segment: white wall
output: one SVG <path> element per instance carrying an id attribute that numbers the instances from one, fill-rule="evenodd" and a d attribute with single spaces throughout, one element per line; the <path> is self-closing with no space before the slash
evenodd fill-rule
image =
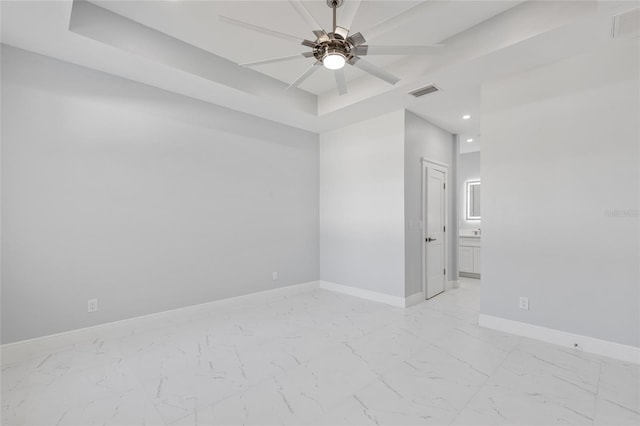
<path id="1" fill-rule="evenodd" d="M 446 266 L 447 272 L 447 280 L 452 281 L 457 280 L 457 273 L 454 267 L 457 254 L 457 247 L 455 243 L 456 232 L 454 226 L 457 216 L 453 207 L 456 194 L 454 182 L 455 178 L 454 152 L 455 148 L 453 135 L 408 111 L 405 116 L 405 154 L 404 158 L 405 178 L 405 256 L 406 278 L 406 295 L 409 296 L 422 291 L 422 247 L 424 243 L 424 233 L 419 225 L 422 220 L 422 158 L 429 159 L 449 166 L 447 178 L 447 203 L 448 219 L 447 240 L 448 262 Z"/>
<path id="2" fill-rule="evenodd" d="M 369 120 L 321 134 L 320 139 L 320 272 L 321 280 L 400 297 L 405 297 L 404 255 L 404 111 L 398 111 Z"/>
<path id="3" fill-rule="evenodd" d="M 318 136 L 313 134 L 16 49 L 2 45 L 2 343 L 9 342 L 224 298 L 318 279 Z M 87 314 L 87 299 L 99 298 L 99 312 Z M 279 281 L 272 282 L 272 271 L 279 271 Z"/>
<path id="4" fill-rule="evenodd" d="M 455 181 L 454 136 L 408 111 L 401 110 L 326 133 L 320 136 L 320 271 L 321 280 L 400 297 L 407 297 L 422 291 L 421 262 L 422 233 L 421 226 L 422 157 L 450 165 L 449 182 Z M 455 249 L 454 241 L 455 231 L 448 235 L 449 264 L 446 269 L 450 280 L 455 280 Z M 453 208 L 455 190 L 448 199 L 449 224 L 457 220 Z"/>
<path id="5" fill-rule="evenodd" d="M 611 41 L 610 48 L 579 56 L 485 85 L 482 91 L 483 112 L 482 129 L 483 286 L 481 313 L 634 346 L 640 346 L 640 223 L 638 214 L 640 186 L 639 143 L 640 139 L 639 76 L 639 43 L 638 39 L 629 41 Z M 530 311 L 517 309 L 518 296 L 529 296 Z"/>
<path id="6" fill-rule="evenodd" d="M 466 195 L 466 182 L 470 180 L 480 180 L 480 167 L 481 155 L 479 151 L 460 154 L 458 158 L 458 202 L 460 207 L 458 211 L 458 221 L 460 230 L 474 230 L 481 227 L 481 220 L 474 220 L 470 221 L 466 219 L 467 202 Z"/>

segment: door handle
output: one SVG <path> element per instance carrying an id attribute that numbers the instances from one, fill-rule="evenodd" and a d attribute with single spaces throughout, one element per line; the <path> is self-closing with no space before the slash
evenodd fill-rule
<path id="1" fill-rule="evenodd" d="M 438 240 L 437 239 L 429 237 L 425 239 L 426 242 L 430 242 Z"/>

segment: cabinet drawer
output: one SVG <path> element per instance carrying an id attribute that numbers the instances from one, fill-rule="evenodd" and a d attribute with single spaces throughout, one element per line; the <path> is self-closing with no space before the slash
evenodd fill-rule
<path id="1" fill-rule="evenodd" d="M 478 247 L 480 247 L 480 238 L 463 237 L 459 237 L 459 246 Z"/>

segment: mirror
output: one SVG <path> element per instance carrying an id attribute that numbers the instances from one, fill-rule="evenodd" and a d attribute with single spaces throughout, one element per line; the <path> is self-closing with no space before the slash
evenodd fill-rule
<path id="1" fill-rule="evenodd" d="M 480 210 L 481 204 L 480 196 L 481 186 L 480 180 L 471 180 L 466 182 L 466 197 L 467 201 L 466 218 L 468 220 L 481 220 L 481 214 Z"/>

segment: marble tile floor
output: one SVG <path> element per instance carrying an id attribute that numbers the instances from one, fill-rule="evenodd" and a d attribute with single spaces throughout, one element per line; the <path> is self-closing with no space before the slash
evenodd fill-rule
<path id="1" fill-rule="evenodd" d="M 478 327 L 479 281 L 465 278 L 459 287 L 413 307 L 401 309 L 319 289 L 256 296 L 213 305 L 181 320 L 149 322 L 125 335 L 109 333 L 46 352 L 36 352 L 1 364 L 2 425 L 231 425 L 247 424 L 278 425 L 540 425 L 563 424 L 588 425 L 640 425 L 640 366 Z"/>

